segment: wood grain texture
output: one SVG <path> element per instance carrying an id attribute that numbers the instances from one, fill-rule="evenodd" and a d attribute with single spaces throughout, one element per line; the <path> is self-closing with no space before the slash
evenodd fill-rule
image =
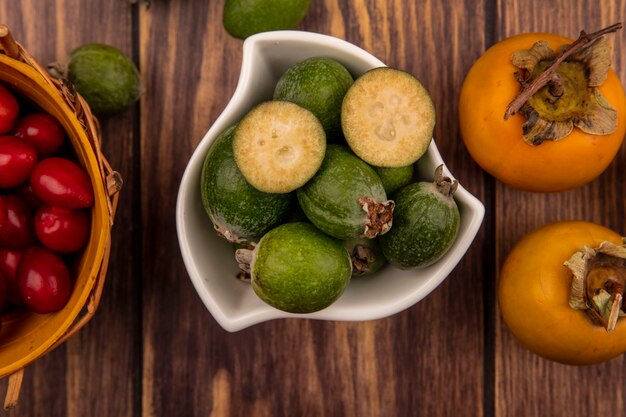
<path id="1" fill-rule="evenodd" d="M 223 331 L 204 307 L 189 280 L 180 255 L 175 228 L 175 200 L 184 168 L 196 145 L 230 100 L 239 76 L 243 41 L 228 36 L 221 24 L 223 0 L 154 0 L 150 2 L 119 0 L 24 0 L 0 2 L 0 19 L 11 27 L 16 38 L 43 63 L 65 57 L 70 50 L 85 42 L 105 42 L 116 46 L 138 60 L 146 91 L 139 106 L 120 116 L 102 121 L 105 155 L 126 180 L 113 234 L 113 251 L 102 303 L 93 320 L 71 340 L 27 368 L 21 400 L 13 415 L 26 416 L 270 416 L 360 417 L 379 416 L 577 416 L 626 414 L 625 357 L 603 365 L 577 368 L 550 363 L 530 353 L 514 340 L 500 319 L 495 303 L 496 273 L 515 242 L 526 232 L 549 221 L 577 218 L 601 223 L 618 231 L 626 228 L 622 195 L 626 193 L 626 152 L 623 147 L 612 165 L 598 180 L 577 190 L 548 195 L 519 192 L 497 182 L 476 166 L 463 146 L 458 127 L 458 97 L 465 74 L 483 51 L 497 40 L 519 32 L 543 30 L 576 36 L 580 29 L 595 30 L 626 16 L 626 0 L 595 2 L 486 0 L 479 2 L 464 0 L 315 0 L 299 29 L 334 35 L 362 47 L 387 64 L 415 74 L 431 93 L 437 110 L 435 141 L 448 167 L 461 184 L 486 204 L 486 220 L 468 253 L 444 283 L 419 304 L 390 318 L 362 323 L 339 323 L 299 320 L 279 320 L 260 324 L 233 334 Z M 626 54 L 622 53 L 624 33 L 612 36 L 617 74 L 626 81 Z"/>
<path id="2" fill-rule="evenodd" d="M 481 234 L 469 257 L 440 289 L 414 308 L 391 318 L 367 323 L 335 323 L 295 320 L 270 321 L 234 334 L 227 333 L 211 318 L 194 292 L 180 261 L 174 227 L 174 197 L 186 162 L 199 140 L 228 102 L 238 78 L 242 42 L 229 37 L 220 24 L 222 2 L 195 3 L 195 8 L 183 2 L 156 2 L 141 14 L 141 65 L 146 71 L 148 92 L 142 104 L 142 180 L 144 293 L 143 328 L 144 340 L 143 411 L 145 416 L 177 415 L 334 416 L 459 415 L 473 416 L 482 414 L 482 286 L 478 279 L 484 266 L 479 252 L 486 242 Z M 481 25 L 485 15 L 470 2 L 423 2 L 419 6 L 410 1 L 317 1 L 299 28 L 339 36 L 360 46 L 392 65 L 416 74 L 432 93 L 438 112 L 436 139 L 453 172 L 457 171 L 472 193 L 483 193 L 483 175 L 468 158 L 458 139 L 456 97 L 464 73 L 485 46 L 482 31 L 473 31 L 464 23 L 469 18 Z M 446 62 L 447 72 L 436 62 Z M 447 39 L 448 48 L 439 47 Z"/>
<path id="3" fill-rule="evenodd" d="M 581 416 L 609 414 L 622 416 L 626 413 L 624 381 L 623 375 L 626 364 L 623 356 L 605 364 L 586 367 L 571 367 L 544 360 L 526 351 L 512 336 L 499 320 L 496 329 L 496 416 L 534 416 L 557 415 Z M 623 199 L 614 197 L 624 195 L 626 180 L 623 167 L 626 162 L 623 146 L 615 160 L 597 180 L 579 189 L 555 194 L 538 194 L 519 192 L 498 183 L 496 190 L 496 221 L 498 249 L 498 265 L 502 264 L 507 253 L 522 235 L 539 226 L 552 221 L 577 219 L 595 222 L 624 233 L 625 225 Z M 500 1 L 498 5 L 498 39 L 517 33 L 531 31 L 544 31 L 558 33 L 576 38 L 581 29 L 591 32 L 614 23 L 624 16 L 626 5 L 623 1 L 600 3 L 589 1 L 572 3 L 565 1 L 528 1 L 524 2 Z M 626 55 L 621 52 L 624 45 L 624 33 L 609 37 L 614 47 L 614 68 L 621 80 L 626 80 Z"/>
<path id="4" fill-rule="evenodd" d="M 103 151 L 114 168 L 120 172 L 126 183 L 121 195 L 120 206 L 113 232 L 112 252 L 108 275 L 99 309 L 91 322 L 67 342 L 27 368 L 20 400 L 13 414 L 27 416 L 133 416 L 133 376 L 140 366 L 135 357 L 139 347 L 140 335 L 131 323 L 138 318 L 140 300 L 137 292 L 138 288 L 133 279 L 133 246 L 138 234 L 137 221 L 132 196 L 136 190 L 134 152 L 134 110 L 111 120 L 102 120 Z M 132 27 L 132 6 L 126 2 L 63 0 L 25 0 L 18 2 L 0 2 L 0 19 L 10 27 L 15 37 L 42 64 L 65 59 L 72 49 L 87 42 L 101 42 L 113 45 L 133 56 Z"/>

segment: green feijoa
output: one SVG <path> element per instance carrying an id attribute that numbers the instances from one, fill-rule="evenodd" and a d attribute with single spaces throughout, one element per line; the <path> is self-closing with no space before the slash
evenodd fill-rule
<path id="1" fill-rule="evenodd" d="M 351 257 L 353 269 L 352 272 L 353 277 L 370 275 L 378 271 L 386 264 L 386 260 L 383 254 L 377 239 L 357 238 L 353 239 L 344 240 L 343 244 Z"/>
<path id="2" fill-rule="evenodd" d="M 202 203 L 218 234 L 230 242 L 242 242 L 259 238 L 269 230 L 284 221 L 289 214 L 295 202 L 293 193 L 285 194 L 273 194 L 261 192 L 248 183 L 236 165 L 233 154 L 232 143 L 235 126 L 231 126 L 220 134 L 210 148 L 206 155 L 201 174 L 201 191 Z"/>
<path id="3" fill-rule="evenodd" d="M 332 144 L 327 147 L 325 156 L 321 166 L 313 178 L 297 191 L 298 200 L 302 209 L 310 221 L 326 234 L 342 240 L 360 237 L 373 238 L 388 231 L 392 223 L 394 202 L 388 200 L 381 181 L 375 171 L 368 165 L 342 146 Z"/>
<path id="4" fill-rule="evenodd" d="M 86 101 L 94 114 L 108 116 L 120 113 L 130 107 L 140 96 L 142 92 L 142 87 L 139 72 L 131 59 L 115 47 L 103 44 L 87 44 L 77 48 L 71 52 L 67 64 L 67 78 Z"/>
<path id="5" fill-rule="evenodd" d="M 295 29 L 305 16 L 309 8 L 311 0 L 226 0 L 224 5 L 223 14 L 223 24 L 225 29 L 231 36 L 243 39 L 257 33 L 276 30 L 284 30 Z"/>
<path id="6" fill-rule="evenodd" d="M 436 169 L 434 182 L 419 182 L 408 185 L 398 191 L 393 197 L 396 204 L 394 215 L 394 223 L 390 232 L 380 237 L 379 241 L 384 255 L 390 264 L 406 269 L 426 267 L 440 259 L 449 249 L 454 241 L 458 231 L 460 218 L 459 211 L 453 197 L 458 184 L 443 176 L 443 165 Z"/>
<path id="7" fill-rule="evenodd" d="M 353 82 L 352 76 L 342 64 L 332 59 L 323 57 L 313 57 L 300 62 L 292 66 L 281 76 L 274 90 L 274 100 L 290 101 L 309 110 L 320 120 L 328 138 L 342 138 L 341 123 L 341 108 L 343 99 L 347 91 Z"/>
<path id="8" fill-rule="evenodd" d="M 413 178 L 414 168 L 413 164 L 407 166 L 395 168 L 374 167 L 382 182 L 386 193 L 390 195 L 399 189 L 411 183 Z"/>
<path id="9" fill-rule="evenodd" d="M 296 222 L 280 225 L 264 235 L 253 251 L 243 249 L 237 251 L 237 259 L 240 265 L 249 264 L 252 287 L 255 293 L 264 301 L 275 308 L 292 313 L 311 313 L 327 307 L 339 298 L 350 281 L 352 266 L 350 257 L 341 242 L 326 235 L 309 223 Z"/>

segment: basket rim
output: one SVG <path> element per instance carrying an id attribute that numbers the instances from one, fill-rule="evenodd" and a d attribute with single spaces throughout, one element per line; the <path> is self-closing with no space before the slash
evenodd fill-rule
<path id="1" fill-rule="evenodd" d="M 84 127 L 59 90 L 36 69 L 28 64 L 0 53 L 0 63 L 10 66 L 41 87 L 45 92 L 66 115 L 78 137 L 77 142 L 83 144 L 83 162 L 90 175 L 96 197 L 93 208 L 92 221 L 92 226 L 98 234 L 95 238 L 90 238 L 90 243 L 95 246 L 95 255 L 93 264 L 84 266 L 82 270 L 83 274 L 88 274 L 77 300 L 74 304 L 66 306 L 62 311 L 68 309 L 69 313 L 49 338 L 19 359 L 6 366 L 0 368 L 0 379 L 25 367 L 46 353 L 65 334 L 84 308 L 96 284 L 105 255 L 107 243 L 111 233 L 111 223 L 109 215 L 109 207 L 106 200 L 108 193 L 101 173 L 101 168 L 93 148 L 94 144 L 89 139 Z M 101 213 L 100 220 L 96 225 L 95 209 Z M 80 289 L 75 286 L 74 291 Z M 70 136 L 70 132 L 66 133 Z"/>

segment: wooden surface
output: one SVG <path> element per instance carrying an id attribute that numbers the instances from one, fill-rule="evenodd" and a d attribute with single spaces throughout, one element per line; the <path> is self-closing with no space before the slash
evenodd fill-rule
<path id="1" fill-rule="evenodd" d="M 89 41 L 113 44 L 133 57 L 140 67 L 146 91 L 141 103 L 120 117 L 102 120 L 105 155 L 125 179 L 113 236 L 113 251 L 102 304 L 93 320 L 78 335 L 28 368 L 20 401 L 11 414 L 18 416 L 276 416 L 569 416 L 626 415 L 625 361 L 623 356 L 603 365 L 578 368 L 547 362 L 523 349 L 499 320 L 495 298 L 497 271 L 514 242 L 529 230 L 548 221 L 574 218 L 591 220 L 623 232 L 626 154 L 623 148 L 610 168 L 593 184 L 565 193 L 542 195 L 511 190 L 482 172 L 467 154 L 459 135 L 457 101 L 464 75 L 478 56 L 489 46 L 508 35 L 528 31 L 551 31 L 575 37 L 580 29 L 594 30 L 626 17 L 626 1 L 504 1 L 315 0 L 300 29 L 340 36 L 374 54 L 386 63 L 417 75 L 433 95 L 438 114 L 435 140 L 452 173 L 486 205 L 486 219 L 468 254 L 444 283 L 419 304 L 393 317 L 365 323 L 340 323 L 287 320 L 269 322 L 232 334 L 223 331 L 204 307 L 190 283 L 179 252 L 174 219 L 176 193 L 185 165 L 200 139 L 228 102 L 238 81 L 242 41 L 230 37 L 221 26 L 222 0 L 153 0 L 150 4 L 120 0 L 13 0 L 0 2 L 0 19 L 11 27 L 15 36 L 42 64 L 64 58 L 71 49 Z M 626 81 L 624 31 L 612 38 L 615 49 L 615 67 L 621 79 Z"/>

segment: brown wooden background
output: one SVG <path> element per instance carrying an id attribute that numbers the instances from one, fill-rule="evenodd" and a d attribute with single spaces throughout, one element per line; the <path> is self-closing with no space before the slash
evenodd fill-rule
<path id="1" fill-rule="evenodd" d="M 432 93 L 438 113 L 436 141 L 453 174 L 486 204 L 486 220 L 470 251 L 446 282 L 419 304 L 391 318 L 365 323 L 341 323 L 283 320 L 261 324 L 234 334 L 226 333 L 214 321 L 197 296 L 184 269 L 175 234 L 175 197 L 185 165 L 197 143 L 228 102 L 238 80 L 242 42 L 227 35 L 221 24 L 223 0 L 153 0 L 149 5 L 125 0 L 1 0 L 0 20 L 11 27 L 16 38 L 43 63 L 65 58 L 70 50 L 86 42 L 103 42 L 117 46 L 133 57 L 140 67 L 147 92 L 138 106 L 121 116 L 102 121 L 106 155 L 126 179 L 114 232 L 113 252 L 102 304 L 92 322 L 73 339 L 27 368 L 21 399 L 11 414 L 18 416 L 212 416 L 488 416 L 626 416 L 625 356 L 602 365 L 578 368 L 559 365 L 541 359 L 521 348 L 500 321 L 495 300 L 496 273 L 513 243 L 527 231 L 548 221 L 573 218 L 594 221 L 623 232 L 626 154 L 624 148 L 601 178 L 586 187 L 566 193 L 543 195 L 513 191 L 482 172 L 467 154 L 458 132 L 457 103 L 463 77 L 476 58 L 497 40 L 522 31 L 551 31 L 575 37 L 582 28 L 592 31 L 625 18 L 626 1 L 386 0 L 315 0 L 300 29 L 335 35 L 359 45 L 388 64 L 414 73 Z M 626 81 L 625 31 L 614 37 L 615 67 L 622 80 Z"/>

